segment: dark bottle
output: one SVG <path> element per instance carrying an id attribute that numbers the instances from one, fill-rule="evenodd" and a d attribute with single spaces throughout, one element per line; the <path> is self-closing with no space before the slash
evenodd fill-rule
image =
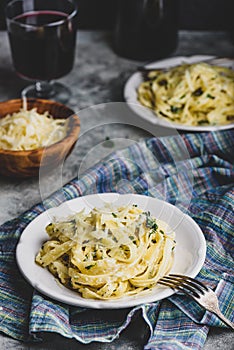
<path id="1" fill-rule="evenodd" d="M 148 60 L 162 58 L 173 52 L 177 45 L 178 31 L 178 0 L 118 0 L 116 19 L 114 33 L 114 47 L 117 54 L 129 58 L 139 60 Z"/>

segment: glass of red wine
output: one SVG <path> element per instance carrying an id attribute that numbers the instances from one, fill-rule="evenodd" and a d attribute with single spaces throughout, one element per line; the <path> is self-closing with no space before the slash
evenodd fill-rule
<path id="1" fill-rule="evenodd" d="M 68 87 L 54 80 L 58 79 L 68 74 L 73 68 L 76 41 L 77 23 L 77 8 L 75 2 L 68 0 L 16 0 L 9 3 L 6 7 L 6 20 L 13 62 L 16 72 L 22 78 L 34 82 L 22 91 L 22 97 L 33 97 L 38 98 L 53 99 L 64 103 L 69 100 L 71 93 Z"/>

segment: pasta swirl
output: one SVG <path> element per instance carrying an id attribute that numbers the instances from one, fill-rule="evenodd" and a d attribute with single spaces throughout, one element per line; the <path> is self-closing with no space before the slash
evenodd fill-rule
<path id="1" fill-rule="evenodd" d="M 95 208 L 87 214 L 83 210 L 67 218 L 63 221 L 57 221 L 47 225 L 46 230 L 51 239 L 44 243 L 36 257 L 36 262 L 43 267 L 48 268 L 50 272 L 58 278 L 60 282 L 67 287 L 77 291 L 85 298 L 104 299 L 112 299 L 135 294 L 145 291 L 156 285 L 157 281 L 170 270 L 173 260 L 173 250 L 175 246 L 174 233 L 166 234 L 165 224 L 151 216 L 149 212 L 144 212 L 134 204 L 116 208 L 108 206 L 101 208 Z"/>
<path id="2" fill-rule="evenodd" d="M 166 70 L 156 70 L 149 73 L 147 80 L 141 83 L 137 91 L 138 99 L 141 104 L 153 110 L 158 116 L 168 120 L 168 121 L 191 126 L 206 125 L 224 125 L 234 122 L 234 71 L 226 67 L 215 66 L 204 63 L 198 63 L 194 64 L 185 64 Z"/>

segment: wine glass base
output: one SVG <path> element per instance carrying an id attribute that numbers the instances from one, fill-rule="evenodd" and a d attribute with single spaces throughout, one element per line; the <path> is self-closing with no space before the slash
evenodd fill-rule
<path id="1" fill-rule="evenodd" d="M 45 99 L 49 99 L 54 100 L 61 103 L 65 103 L 69 100 L 71 96 L 71 92 L 69 88 L 66 86 L 58 82 L 36 82 L 35 84 L 27 86 L 27 87 L 23 89 L 21 93 L 22 97 L 31 98 Z"/>

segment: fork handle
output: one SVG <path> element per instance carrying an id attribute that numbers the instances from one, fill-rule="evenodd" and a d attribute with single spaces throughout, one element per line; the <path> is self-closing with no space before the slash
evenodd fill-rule
<path id="1" fill-rule="evenodd" d="M 234 323 L 229 320 L 222 314 L 220 310 L 216 310 L 218 311 L 213 311 L 214 314 L 225 324 L 230 327 L 234 330 Z"/>

